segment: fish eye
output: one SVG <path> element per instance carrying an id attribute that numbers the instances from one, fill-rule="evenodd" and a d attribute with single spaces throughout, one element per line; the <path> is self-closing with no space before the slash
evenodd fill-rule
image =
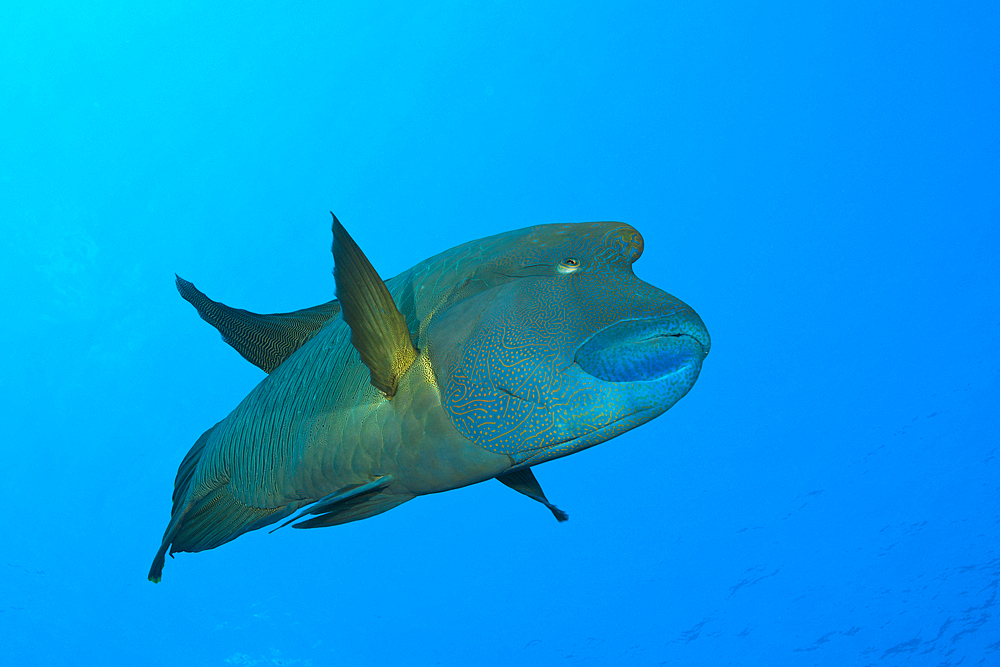
<path id="1" fill-rule="evenodd" d="M 579 260 L 572 258 L 565 258 L 559 263 L 558 270 L 562 273 L 568 273 L 576 270 L 579 268 L 580 264 Z"/>

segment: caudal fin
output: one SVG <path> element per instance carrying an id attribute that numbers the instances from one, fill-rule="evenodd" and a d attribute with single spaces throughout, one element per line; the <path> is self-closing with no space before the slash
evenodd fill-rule
<path id="1" fill-rule="evenodd" d="M 203 434 L 198 440 L 181 463 L 176 477 L 171 518 L 149 572 L 148 579 L 156 583 L 160 582 L 166 555 L 181 552 L 197 552 L 217 547 L 249 531 L 268 525 L 285 517 L 309 501 L 294 502 L 269 508 L 250 506 L 236 498 L 225 483 L 204 493 L 199 490 L 199 498 L 191 498 L 191 486 L 211 433 L 218 424 Z"/>

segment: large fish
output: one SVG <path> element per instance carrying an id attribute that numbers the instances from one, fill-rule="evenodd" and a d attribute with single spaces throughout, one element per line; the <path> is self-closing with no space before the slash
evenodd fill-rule
<path id="1" fill-rule="evenodd" d="M 560 521 L 567 516 L 547 500 L 530 467 L 602 443 L 663 413 L 691 390 L 710 347 L 709 335 L 699 316 L 682 301 L 636 278 L 631 267 L 644 250 L 641 235 L 626 223 L 610 222 L 539 225 L 467 243 L 430 258 L 385 283 L 334 215 L 332 244 L 337 301 L 286 314 L 259 315 L 214 302 L 178 276 L 178 291 L 243 356 L 269 374 L 229 415 L 202 435 L 183 460 L 176 476 L 171 517 L 148 577 L 158 583 L 167 553 L 203 551 L 301 512 L 286 522 L 300 528 L 331 526 L 376 515 L 420 495 L 450 490 L 493 478 L 548 507 Z"/>

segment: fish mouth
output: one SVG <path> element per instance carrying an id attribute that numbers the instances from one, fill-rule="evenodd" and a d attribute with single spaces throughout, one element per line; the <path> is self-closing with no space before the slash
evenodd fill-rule
<path id="1" fill-rule="evenodd" d="M 607 382 L 655 382 L 700 365 L 711 347 L 708 333 L 701 321 L 685 320 L 678 322 L 673 319 L 644 319 L 619 321 L 596 333 L 577 350 L 574 361 L 587 374 Z"/>

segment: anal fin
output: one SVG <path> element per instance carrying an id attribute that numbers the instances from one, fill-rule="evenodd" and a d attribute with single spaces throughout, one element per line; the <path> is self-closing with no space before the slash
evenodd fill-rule
<path id="1" fill-rule="evenodd" d="M 495 478 L 507 486 L 545 505 L 553 514 L 558 521 L 562 522 L 568 520 L 568 515 L 548 501 L 540 485 L 529 467 L 502 474 Z"/>
<path id="2" fill-rule="evenodd" d="M 412 498 L 412 495 L 387 493 L 383 492 L 396 480 L 390 473 L 365 484 L 339 490 L 322 498 L 278 527 L 283 527 L 309 514 L 318 516 L 293 525 L 294 528 L 311 528 L 332 526 L 370 517 L 388 510 Z"/>

